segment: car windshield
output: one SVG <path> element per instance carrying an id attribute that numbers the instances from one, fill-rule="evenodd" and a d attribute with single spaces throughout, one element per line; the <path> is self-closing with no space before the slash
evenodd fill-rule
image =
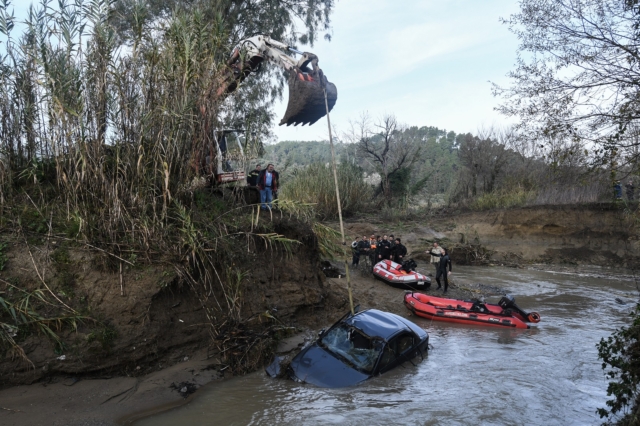
<path id="1" fill-rule="evenodd" d="M 344 358 L 359 370 L 365 373 L 371 373 L 380 355 L 383 345 L 383 341 L 376 339 L 372 339 L 362 333 L 358 330 L 345 324 L 340 325 L 328 331 L 321 341 L 324 347 L 330 351 Z"/>

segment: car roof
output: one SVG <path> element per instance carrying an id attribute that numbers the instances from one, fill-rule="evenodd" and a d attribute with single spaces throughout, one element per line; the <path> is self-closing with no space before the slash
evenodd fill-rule
<path id="1" fill-rule="evenodd" d="M 419 336 L 426 335 L 426 332 L 414 324 L 395 314 L 374 309 L 370 309 L 358 313 L 344 320 L 343 322 L 357 328 L 366 334 L 371 337 L 377 336 L 387 340 L 402 331 L 411 331 L 415 333 Z"/>

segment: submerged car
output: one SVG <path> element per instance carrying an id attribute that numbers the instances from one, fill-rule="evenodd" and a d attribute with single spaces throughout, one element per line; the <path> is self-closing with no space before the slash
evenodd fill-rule
<path id="1" fill-rule="evenodd" d="M 316 341 L 293 358 L 287 371 L 289 376 L 295 381 L 308 383 L 322 387 L 343 387 L 355 385 L 372 377 L 386 372 L 418 355 L 424 356 L 428 349 L 428 333 L 410 321 L 395 314 L 372 309 L 353 314 L 349 313 L 327 330 L 323 330 Z"/>

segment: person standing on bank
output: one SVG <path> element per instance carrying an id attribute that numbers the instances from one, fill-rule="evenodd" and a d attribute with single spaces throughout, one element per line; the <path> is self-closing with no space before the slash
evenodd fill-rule
<path id="1" fill-rule="evenodd" d="M 407 253 L 407 251 L 406 247 L 402 244 L 401 245 L 401 241 L 400 237 L 395 239 L 394 254 L 393 261 L 401 265 Z"/>
<path id="2" fill-rule="evenodd" d="M 352 259 L 352 265 L 354 269 L 358 267 L 360 258 L 360 250 L 361 244 L 360 237 L 356 236 L 355 240 L 351 244 L 353 256 Z"/>
<path id="3" fill-rule="evenodd" d="M 622 199 L 622 187 L 620 181 L 616 181 L 614 184 L 614 199 L 618 200 Z"/>
<path id="4" fill-rule="evenodd" d="M 278 188 L 279 178 L 278 172 L 275 171 L 273 164 L 268 164 L 267 168 L 259 173 L 257 188 L 258 187 L 260 191 L 261 201 L 261 209 L 264 210 L 271 209 L 272 207 L 273 194 L 277 192 Z"/>
<path id="5" fill-rule="evenodd" d="M 628 200 L 629 201 L 633 201 L 634 196 L 634 192 L 635 188 L 632 180 L 629 180 L 627 184 L 625 185 L 626 193 Z"/>
<path id="6" fill-rule="evenodd" d="M 261 165 L 257 164 L 255 169 L 248 174 L 247 178 L 247 182 L 248 186 L 252 186 L 253 187 L 257 186 L 258 182 L 258 180 L 261 170 Z"/>
<path id="7" fill-rule="evenodd" d="M 369 243 L 367 237 L 365 236 L 367 235 L 363 236 L 361 241 L 359 241 L 358 246 L 359 255 L 362 256 L 369 256 Z"/>
<path id="8" fill-rule="evenodd" d="M 439 268 L 440 257 L 443 253 L 443 249 L 439 246 L 437 242 L 434 242 L 431 250 L 426 252 L 431 255 L 430 262 L 430 263 L 434 265 L 436 274 Z"/>
<path id="9" fill-rule="evenodd" d="M 437 289 L 440 289 L 441 287 L 440 277 L 442 277 L 444 281 L 444 293 L 448 292 L 448 277 L 451 273 L 452 266 L 450 258 L 447 253 L 446 249 L 442 248 L 441 247 L 442 253 L 439 258 L 438 268 L 436 274 L 436 281 L 438 284 Z M 447 272 L 447 265 L 449 270 Z"/>
<path id="10" fill-rule="evenodd" d="M 378 261 L 384 260 L 388 260 L 390 259 L 391 251 L 391 245 L 388 239 L 387 235 L 384 235 L 382 241 L 380 242 L 378 247 L 379 251 L 378 257 Z"/>
<path id="11" fill-rule="evenodd" d="M 377 262 L 377 256 L 378 244 L 374 234 L 372 234 L 370 239 L 369 242 L 369 253 L 370 259 L 372 266 L 376 264 Z"/>

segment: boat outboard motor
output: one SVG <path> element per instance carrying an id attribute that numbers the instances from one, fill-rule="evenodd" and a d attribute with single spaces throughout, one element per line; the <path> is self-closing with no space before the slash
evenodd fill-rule
<path id="1" fill-rule="evenodd" d="M 498 303 L 501 308 L 505 311 L 509 310 L 518 313 L 525 321 L 530 322 L 536 323 L 540 321 L 540 315 L 535 312 L 528 313 L 524 311 L 515 303 L 515 299 L 510 295 L 504 295 Z"/>
<path id="2" fill-rule="evenodd" d="M 402 264 L 401 269 L 409 273 L 410 272 L 414 271 L 417 266 L 417 263 L 412 259 L 408 259 L 410 260 L 403 261 Z"/>

